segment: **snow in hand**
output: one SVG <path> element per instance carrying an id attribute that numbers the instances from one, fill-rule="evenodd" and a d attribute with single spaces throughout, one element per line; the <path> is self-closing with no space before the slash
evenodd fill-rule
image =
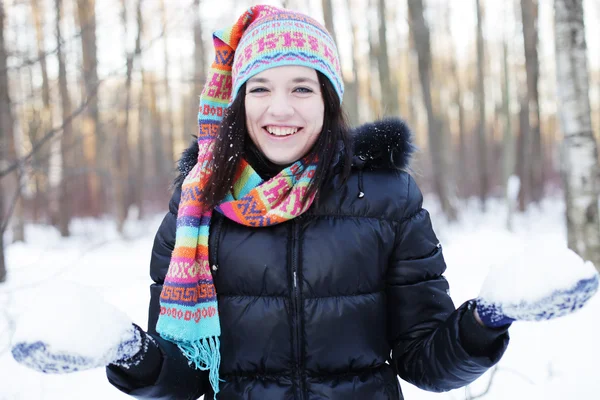
<path id="1" fill-rule="evenodd" d="M 496 260 L 482 286 L 477 305 L 487 312 L 496 313 L 514 320 L 542 320 L 563 316 L 582 307 L 598 290 L 598 273 L 591 262 L 582 260 L 578 255 L 564 246 L 551 246 L 538 240 L 519 244 L 508 250 L 506 255 Z"/>
<path id="2" fill-rule="evenodd" d="M 91 288 L 65 282 L 41 291 L 39 304 L 24 312 L 16 321 L 16 330 L 13 338 L 12 353 L 14 358 L 21 363 L 33 369 L 47 373 L 65 373 L 94 368 L 103 367 L 108 364 L 135 355 L 141 347 L 141 338 L 131 321 L 122 311 L 104 301 L 100 295 Z"/>

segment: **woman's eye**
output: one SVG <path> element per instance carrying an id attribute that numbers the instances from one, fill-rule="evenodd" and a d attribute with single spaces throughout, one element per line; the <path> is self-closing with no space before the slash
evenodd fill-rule
<path id="1" fill-rule="evenodd" d="M 309 88 L 304 87 L 300 87 L 293 90 L 296 92 L 303 93 L 313 93 L 313 90 Z"/>
<path id="2" fill-rule="evenodd" d="M 249 93 L 260 93 L 267 92 L 267 89 L 265 88 L 260 87 L 256 88 L 250 89 Z"/>

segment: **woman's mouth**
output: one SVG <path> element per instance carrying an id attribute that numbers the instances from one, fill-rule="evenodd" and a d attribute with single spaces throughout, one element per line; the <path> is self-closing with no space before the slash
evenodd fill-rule
<path id="1" fill-rule="evenodd" d="M 272 126 L 267 126 L 263 127 L 263 129 L 272 136 L 277 137 L 288 137 L 293 135 L 299 132 L 302 128 L 298 127 L 292 127 Z"/>

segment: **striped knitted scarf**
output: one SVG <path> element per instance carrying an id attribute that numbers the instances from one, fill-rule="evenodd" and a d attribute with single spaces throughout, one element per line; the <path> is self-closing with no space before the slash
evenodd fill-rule
<path id="1" fill-rule="evenodd" d="M 201 96 L 199 113 L 198 162 L 183 182 L 176 227 L 176 241 L 160 298 L 160 313 L 156 329 L 163 338 L 176 343 L 195 368 L 209 371 L 210 382 L 216 395 L 219 391 L 220 337 L 221 330 L 216 292 L 209 264 L 208 251 L 211 218 L 213 210 L 206 210 L 199 197 L 212 171 L 211 155 L 222 117 L 231 95 L 231 73 L 235 50 L 245 29 L 256 19 L 277 9 L 266 6 L 255 6 L 242 15 L 234 26 L 228 29 L 215 32 L 213 38 L 216 54 L 208 79 Z M 314 196 L 302 202 L 316 167 L 301 159 L 265 183 L 243 158 L 236 170 L 233 189 L 216 209 L 234 222 L 252 227 L 264 227 L 288 221 L 302 214 L 312 203 Z"/>

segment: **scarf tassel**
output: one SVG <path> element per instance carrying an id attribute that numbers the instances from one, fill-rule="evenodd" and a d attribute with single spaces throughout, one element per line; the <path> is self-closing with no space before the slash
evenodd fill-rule
<path id="1" fill-rule="evenodd" d="M 218 337 L 210 337 L 206 338 L 203 338 L 196 341 L 183 343 L 178 343 L 179 348 L 189 361 L 190 366 L 192 363 L 196 369 L 204 371 L 209 370 L 209 380 L 214 392 L 215 400 L 216 400 L 216 396 L 219 391 L 219 381 L 225 381 L 219 378 L 220 356 L 220 342 Z"/>

